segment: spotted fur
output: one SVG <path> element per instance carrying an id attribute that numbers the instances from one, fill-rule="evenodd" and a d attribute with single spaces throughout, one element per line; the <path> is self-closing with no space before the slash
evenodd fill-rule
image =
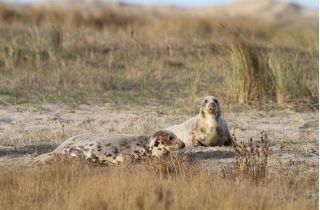
<path id="1" fill-rule="evenodd" d="M 179 149 L 184 147 L 184 144 L 176 135 L 169 131 L 159 131 L 151 136 L 140 136 L 118 135 L 111 136 L 103 133 L 89 134 L 85 134 L 72 137 L 64 142 L 52 152 L 37 157 L 34 163 L 44 163 L 49 161 L 59 155 L 70 157 L 80 157 L 94 163 L 98 163 L 103 165 L 116 164 L 127 160 L 134 161 L 138 161 L 150 157 L 160 157 L 170 152 L 170 151 Z"/>

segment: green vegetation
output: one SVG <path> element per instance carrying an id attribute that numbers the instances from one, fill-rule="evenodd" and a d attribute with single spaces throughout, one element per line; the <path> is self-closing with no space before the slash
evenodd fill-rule
<path id="1" fill-rule="evenodd" d="M 47 103 L 61 102 L 69 104 L 90 103 L 94 102 L 127 105 L 166 105 L 179 108 L 183 112 L 192 112 L 191 104 L 204 95 L 216 95 L 226 104 L 244 103 L 262 106 L 266 104 L 281 107 L 295 107 L 317 109 L 318 105 L 318 32 L 312 29 L 299 27 L 281 28 L 247 19 L 212 20 L 205 18 L 191 18 L 187 16 L 175 16 L 144 18 L 138 15 L 126 15 L 107 10 L 103 13 L 86 15 L 76 10 L 63 10 L 30 8 L 24 11 L 10 9 L 1 4 L 0 13 L 0 95 L 0 104 Z"/>
<path id="2" fill-rule="evenodd" d="M 232 74 L 228 81 L 231 87 L 233 86 L 238 99 L 239 103 L 251 103 L 261 101 L 265 102 L 270 101 L 276 102 L 280 106 L 284 106 L 289 102 L 305 101 L 311 108 L 317 106 L 318 96 L 318 60 L 315 54 L 305 51 L 298 52 L 292 51 L 288 51 L 288 49 L 274 48 L 262 50 L 253 46 L 242 40 L 231 45 L 229 61 L 230 67 Z"/>

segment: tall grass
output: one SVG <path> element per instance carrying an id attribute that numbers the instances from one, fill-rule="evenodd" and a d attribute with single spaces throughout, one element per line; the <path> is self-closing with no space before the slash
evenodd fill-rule
<path id="1" fill-rule="evenodd" d="M 316 192 L 317 181 L 316 174 L 295 174 L 295 176 L 275 175 L 269 176 L 269 181 L 263 184 L 253 185 L 249 182 L 238 182 L 222 178 L 216 173 L 177 159 L 172 162 L 155 161 L 148 162 L 139 166 L 130 166 L 107 168 L 98 168 L 76 161 L 58 161 L 48 166 L 18 170 L 12 169 L 0 169 L 0 203 L 2 209 L 291 209 L 317 209 L 318 202 L 307 197 Z"/>
<path id="2" fill-rule="evenodd" d="M 291 101 L 308 101 L 311 107 L 317 107 L 318 89 L 317 83 L 318 79 L 318 68 L 316 64 L 318 63 L 313 54 L 307 51 L 301 52 L 293 52 L 282 49 L 272 49 L 262 50 L 249 44 L 245 40 L 237 41 L 229 47 L 229 63 L 232 74 L 228 81 L 231 85 L 234 84 L 234 92 L 238 101 L 241 103 L 248 103 L 257 102 L 263 100 L 276 102 L 278 105 L 283 106 Z M 310 85 L 310 81 L 313 81 L 312 85 Z"/>
<path id="3" fill-rule="evenodd" d="M 268 97 L 272 96 L 274 87 L 272 81 L 272 77 L 264 60 L 263 54 L 256 49 L 247 44 L 244 40 L 241 40 L 236 42 L 230 46 L 230 58 L 229 63 L 231 64 L 231 68 L 233 72 L 233 77 L 236 83 L 235 87 L 238 93 L 238 101 L 241 103 L 246 103 L 246 102 L 262 100 Z"/>
<path id="4" fill-rule="evenodd" d="M 289 57 L 284 58 L 279 55 L 269 55 L 269 66 L 274 76 L 275 82 L 274 80 L 276 92 L 276 100 L 279 105 L 282 105 L 290 100 L 295 99 L 301 99 L 306 98 L 313 99 L 313 97 L 317 97 L 311 92 L 313 92 L 312 88 L 308 86 L 308 80 L 313 77 L 317 77 L 317 73 L 312 69 L 303 69 L 299 61 L 298 60 L 298 56 L 293 57 Z"/>

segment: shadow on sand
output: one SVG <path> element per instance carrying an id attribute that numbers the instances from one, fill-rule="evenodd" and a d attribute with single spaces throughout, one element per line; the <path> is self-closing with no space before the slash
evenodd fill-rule
<path id="1" fill-rule="evenodd" d="M 57 145 L 47 144 L 41 144 L 37 145 L 28 145 L 21 147 L 12 147 L 14 146 L 6 147 L 1 147 L 0 145 L 0 157 L 5 156 L 16 156 L 30 154 L 40 154 L 49 152 L 53 150 L 57 147 Z"/>
<path id="2" fill-rule="evenodd" d="M 230 151 L 196 151 L 198 152 L 193 152 L 188 154 L 189 157 L 199 159 L 205 160 L 210 159 L 224 159 L 233 158 L 235 156 L 234 152 Z"/>

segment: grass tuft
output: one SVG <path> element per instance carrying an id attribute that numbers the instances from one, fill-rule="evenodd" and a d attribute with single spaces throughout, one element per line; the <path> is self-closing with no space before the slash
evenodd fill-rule
<path id="1" fill-rule="evenodd" d="M 318 88 L 317 82 L 318 80 L 318 62 L 314 55 L 308 51 L 300 52 L 292 52 L 285 49 L 262 49 L 243 40 L 236 42 L 229 47 L 229 62 L 231 70 L 231 75 L 227 80 L 226 84 L 233 88 L 232 91 L 239 103 L 252 104 L 262 102 L 276 102 L 281 107 L 285 107 L 289 102 L 302 101 L 309 102 L 307 106 L 317 108 Z"/>
<path id="2" fill-rule="evenodd" d="M 234 80 L 236 84 L 234 87 L 236 88 L 238 96 L 237 96 L 239 103 L 247 103 L 251 101 L 257 101 L 265 99 L 273 95 L 273 89 L 272 76 L 269 71 L 264 59 L 263 54 L 254 47 L 249 45 L 245 40 L 236 41 L 236 42 L 230 46 L 230 57 L 229 64 L 230 62 Z"/>

